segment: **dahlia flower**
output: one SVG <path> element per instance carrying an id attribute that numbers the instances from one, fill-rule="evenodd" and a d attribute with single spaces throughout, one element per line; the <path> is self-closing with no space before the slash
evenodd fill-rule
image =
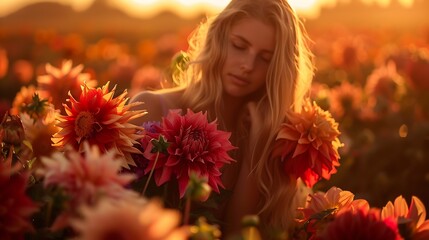
<path id="1" fill-rule="evenodd" d="M 332 48 L 332 60 L 334 65 L 341 67 L 347 70 L 349 70 L 357 67 L 368 59 L 367 53 L 366 46 L 365 42 L 360 38 L 356 37 L 347 38 L 343 38 L 333 43 Z"/>
<path id="2" fill-rule="evenodd" d="M 143 204 L 136 201 L 125 201 L 113 202 L 106 199 L 101 201 L 94 207 L 83 207 L 81 211 L 83 218 L 72 221 L 72 225 L 78 235 L 77 239 L 82 240 L 106 240 L 111 239 L 134 240 L 140 239 L 153 240 L 163 239 L 166 240 L 186 240 L 189 234 L 188 227 L 179 227 L 180 221 L 180 212 L 170 209 L 164 209 L 158 201 L 153 200 Z"/>
<path id="3" fill-rule="evenodd" d="M 36 92 L 36 90 L 35 86 L 31 85 L 27 86 L 22 86 L 20 90 L 16 95 L 13 101 L 12 106 L 10 113 L 13 115 L 17 115 L 21 112 L 21 108 L 33 102 L 33 97 Z"/>
<path id="4" fill-rule="evenodd" d="M 11 68 L 13 78 L 15 81 L 19 81 L 22 85 L 25 85 L 29 83 L 33 78 L 34 73 L 34 69 L 33 65 L 30 61 L 21 59 L 14 61 L 14 62 Z"/>
<path id="5" fill-rule="evenodd" d="M 335 216 L 346 211 L 369 210 L 369 204 L 364 200 L 354 200 L 354 196 L 351 192 L 342 190 L 336 187 L 333 187 L 325 193 L 321 192 L 317 192 L 313 194 L 309 194 L 307 198 L 307 202 L 304 208 L 300 208 L 297 210 L 303 214 L 303 219 L 297 219 L 297 222 L 301 224 L 306 233 L 313 235 L 318 232 L 322 232 Z"/>
<path id="6" fill-rule="evenodd" d="M 361 118 L 364 120 L 378 120 L 384 117 L 384 115 L 398 112 L 400 110 L 400 106 L 399 102 L 406 92 L 406 86 L 403 78 L 396 70 L 396 68 L 393 62 L 390 62 L 385 66 L 380 67 L 374 70 L 368 78 L 365 87 L 365 91 L 368 96 L 367 102 L 366 103 L 361 110 Z"/>
<path id="7" fill-rule="evenodd" d="M 30 216 L 38 210 L 37 206 L 26 194 L 26 190 L 29 174 L 27 173 L 17 173 L 18 165 L 11 166 L 11 155 L 5 162 L 0 156 L 0 239 L 24 239 L 24 232 L 34 231 L 30 221 Z"/>
<path id="8" fill-rule="evenodd" d="M 4 78 L 7 73 L 9 66 L 9 60 L 7 55 L 7 51 L 3 48 L 0 48 L 0 78 Z"/>
<path id="9" fill-rule="evenodd" d="M 299 210 L 304 213 L 304 217 L 308 218 L 317 213 L 330 209 L 335 209 L 334 214 L 339 213 L 337 212 L 359 209 L 363 208 L 369 210 L 369 203 L 365 200 L 354 200 L 354 194 L 348 191 L 344 191 L 336 187 L 331 187 L 326 193 L 322 192 L 317 192 L 308 196 L 306 206 Z"/>
<path id="10" fill-rule="evenodd" d="M 70 199 L 69 202 L 70 209 L 65 211 L 59 216 L 54 224 L 53 228 L 60 228 L 67 223 L 67 216 L 72 215 L 75 208 L 83 204 L 93 204 L 102 196 L 106 196 L 115 199 L 119 199 L 135 194 L 123 187 L 128 184 L 134 179 L 134 175 L 119 174 L 121 167 L 121 161 L 114 158 L 115 153 L 112 151 L 102 154 L 96 146 L 90 146 L 86 143 L 83 144 L 84 152 L 84 156 L 72 149 L 67 149 L 66 153 L 55 152 L 50 158 L 46 157 L 42 157 L 43 168 L 38 169 L 36 173 L 44 178 L 44 187 L 55 186 L 61 188 Z"/>
<path id="11" fill-rule="evenodd" d="M 5 114 L 1 123 L 0 124 L 0 129 L 2 129 L 3 130 L 2 139 L 3 142 L 11 145 L 18 146 L 22 144 L 22 143 L 25 139 L 25 132 L 21 121 L 19 117 L 18 116 Z"/>
<path id="12" fill-rule="evenodd" d="M 330 106 L 329 110 L 335 117 L 340 118 L 347 115 L 347 113 L 355 113 L 359 110 L 362 103 L 362 88 L 353 85 L 347 81 L 343 81 L 339 86 L 332 88 L 329 97 Z"/>
<path id="13" fill-rule="evenodd" d="M 280 157 L 284 164 L 284 169 L 286 174 L 297 177 L 300 177 L 307 186 L 311 187 L 322 178 L 329 179 L 331 174 L 336 173 L 336 167 L 340 165 L 339 160 L 338 148 L 343 145 L 338 138 L 339 134 L 338 125 L 332 117 L 330 113 L 321 109 L 317 104 L 306 101 L 300 113 L 291 112 L 289 116 L 288 122 L 282 124 L 277 136 L 273 152 L 273 157 Z"/>
<path id="14" fill-rule="evenodd" d="M 219 186 L 224 188 L 220 177 L 221 175 L 220 168 L 234 160 L 228 155 L 228 151 L 235 149 L 229 141 L 230 133 L 218 130 L 216 122 L 209 123 L 207 119 L 207 113 L 199 112 L 195 113 L 188 109 L 185 115 L 180 115 L 180 111 L 174 110 L 170 111 L 167 116 L 163 118 L 160 126 L 156 134 L 149 135 L 157 138 L 161 134 L 169 144 L 166 153 L 161 153 L 157 154 L 151 153 L 153 146 L 153 141 L 143 141 L 145 151 L 145 155 L 150 161 L 145 173 L 150 172 L 154 167 L 154 176 L 157 186 L 161 185 L 168 181 L 173 177 L 178 180 L 180 196 L 182 198 L 186 192 L 186 188 L 190 180 L 191 171 L 198 176 L 208 179 L 208 184 L 215 192 L 219 193 Z M 156 155 L 158 155 L 158 161 L 156 161 Z"/>
<path id="15" fill-rule="evenodd" d="M 382 219 L 380 217 L 380 213 L 378 209 L 373 209 L 367 210 L 363 209 L 359 209 L 356 211 L 346 211 L 337 215 L 333 221 L 328 224 L 325 230 L 317 235 L 316 239 L 325 240 L 335 240 L 354 239 L 359 240 L 363 239 L 382 240 L 397 240 L 401 239 L 397 228 L 396 221 L 390 218 Z"/>
<path id="16" fill-rule="evenodd" d="M 103 153 L 111 149 L 115 151 L 123 159 L 122 166 L 127 168 L 131 165 L 135 165 L 130 153 L 142 153 L 136 148 L 132 146 L 139 143 L 136 140 L 142 136 L 136 133 L 143 128 L 141 128 L 128 122 L 145 114 L 144 110 L 133 111 L 129 111 L 130 108 L 140 104 L 140 103 L 125 104 L 129 98 L 125 98 L 127 93 L 126 90 L 120 95 L 115 98 L 113 96 L 115 92 L 115 87 L 109 92 L 109 82 L 101 88 L 91 88 L 86 85 L 82 85 L 82 92 L 78 101 L 70 94 L 69 105 L 64 104 L 67 116 L 59 116 L 57 126 L 61 129 L 53 137 L 54 146 L 63 147 L 69 144 L 82 152 L 82 142 L 87 141 L 92 145 L 97 145 Z"/>
<path id="17" fill-rule="evenodd" d="M 381 215 L 382 219 L 392 218 L 398 221 L 410 220 L 414 224 L 411 224 L 412 228 L 409 234 L 412 236 L 404 236 L 404 238 L 416 240 L 417 239 L 429 239 L 429 220 L 425 221 L 426 217 L 426 212 L 424 204 L 417 197 L 413 196 L 409 208 L 406 200 L 402 196 L 398 196 L 393 203 L 390 200 L 382 210 Z"/>
<path id="18" fill-rule="evenodd" d="M 80 86 L 85 83 L 88 87 L 94 87 L 98 84 L 96 80 L 91 80 L 89 73 L 81 73 L 84 65 L 79 65 L 75 67 L 72 67 L 72 60 L 64 60 L 62 63 L 60 68 L 57 68 L 49 64 L 46 65 L 46 75 L 38 76 L 37 80 L 38 84 L 39 91 L 42 98 L 50 100 L 58 110 L 61 108 L 62 104 L 67 98 L 70 91 L 72 95 L 77 95 L 80 91 Z"/>
<path id="19" fill-rule="evenodd" d="M 25 131 L 26 139 L 33 146 L 33 157 L 36 157 L 38 159 L 42 156 L 50 156 L 55 149 L 52 145 L 51 137 L 59 130 L 55 125 L 55 120 L 59 112 L 53 108 L 55 107 L 51 104 L 47 104 L 41 108 L 41 113 L 37 114 L 34 112 L 30 112 L 28 113 L 24 112 L 20 113 L 20 117 Z"/>
<path id="20" fill-rule="evenodd" d="M 426 93 L 429 88 L 429 85 L 427 80 L 429 76 L 429 52 L 426 48 L 422 47 L 412 52 L 412 59 L 407 67 L 406 72 L 409 77 L 409 82 L 412 87 L 416 90 L 422 93 Z"/>

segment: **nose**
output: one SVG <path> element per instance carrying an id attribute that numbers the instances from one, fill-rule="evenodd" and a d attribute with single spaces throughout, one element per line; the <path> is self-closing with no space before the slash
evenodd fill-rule
<path id="1" fill-rule="evenodd" d="M 257 58 L 251 54 L 249 54 L 242 59 L 241 69 L 245 72 L 249 72 L 253 70 L 255 63 L 255 59 Z"/>

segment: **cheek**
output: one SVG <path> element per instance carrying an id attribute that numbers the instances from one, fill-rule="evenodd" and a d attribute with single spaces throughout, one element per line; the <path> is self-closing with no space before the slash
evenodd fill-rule
<path id="1" fill-rule="evenodd" d="M 257 81 L 260 86 L 264 85 L 266 81 L 267 77 L 268 69 L 268 67 L 264 68 L 266 67 L 261 67 L 261 69 L 259 69 L 256 75 L 258 76 L 256 76 L 258 80 Z"/>

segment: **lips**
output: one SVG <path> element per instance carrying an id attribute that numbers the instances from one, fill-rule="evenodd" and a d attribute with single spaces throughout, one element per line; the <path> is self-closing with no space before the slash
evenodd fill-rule
<path id="1" fill-rule="evenodd" d="M 249 81 L 245 78 L 234 74 L 229 74 L 229 75 L 231 78 L 233 83 L 237 85 L 244 86 L 249 84 L 251 82 Z"/>

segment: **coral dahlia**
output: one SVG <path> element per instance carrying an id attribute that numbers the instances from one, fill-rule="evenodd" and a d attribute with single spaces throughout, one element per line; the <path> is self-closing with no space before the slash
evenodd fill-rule
<path id="1" fill-rule="evenodd" d="M 127 168 L 131 165 L 135 165 L 131 155 L 133 153 L 142 153 L 132 145 L 138 144 L 137 140 L 142 136 L 136 133 L 142 128 L 127 122 L 145 114 L 145 110 L 129 111 L 130 108 L 140 104 L 138 102 L 130 104 L 126 104 L 128 98 L 125 97 L 127 94 L 126 90 L 120 95 L 114 98 L 115 87 L 109 92 L 109 82 L 101 88 L 91 88 L 86 85 L 82 85 L 82 93 L 77 101 L 70 93 L 68 101 L 70 105 L 63 104 L 67 115 L 58 117 L 59 123 L 56 125 L 61 129 L 53 137 L 54 146 L 65 147 L 63 146 L 70 145 L 82 152 L 82 142 L 87 141 L 92 145 L 97 145 L 103 153 L 111 149 L 123 158 L 122 166 Z"/>
<path id="2" fill-rule="evenodd" d="M 425 220 L 426 218 L 426 210 L 424 205 L 419 198 L 413 196 L 411 202 L 410 206 L 408 206 L 407 202 L 402 196 L 398 196 L 393 203 L 389 201 L 386 205 L 382 210 L 381 215 L 382 219 L 393 218 L 399 222 L 397 223 L 410 221 L 413 224 L 410 224 L 411 228 L 403 232 L 408 236 L 402 236 L 406 239 L 429 239 L 429 220 Z"/>
<path id="3" fill-rule="evenodd" d="M 300 113 L 291 112 L 288 119 L 290 121 L 282 124 L 278 133 L 272 156 L 275 157 L 280 157 L 284 164 L 284 169 L 286 174 L 301 178 L 307 186 L 311 187 L 322 178 L 329 179 L 331 174 L 336 173 L 336 167 L 340 165 L 338 149 L 342 144 L 338 138 L 339 134 L 338 125 L 332 117 L 330 113 L 321 109 L 315 102 L 306 101 Z"/>

